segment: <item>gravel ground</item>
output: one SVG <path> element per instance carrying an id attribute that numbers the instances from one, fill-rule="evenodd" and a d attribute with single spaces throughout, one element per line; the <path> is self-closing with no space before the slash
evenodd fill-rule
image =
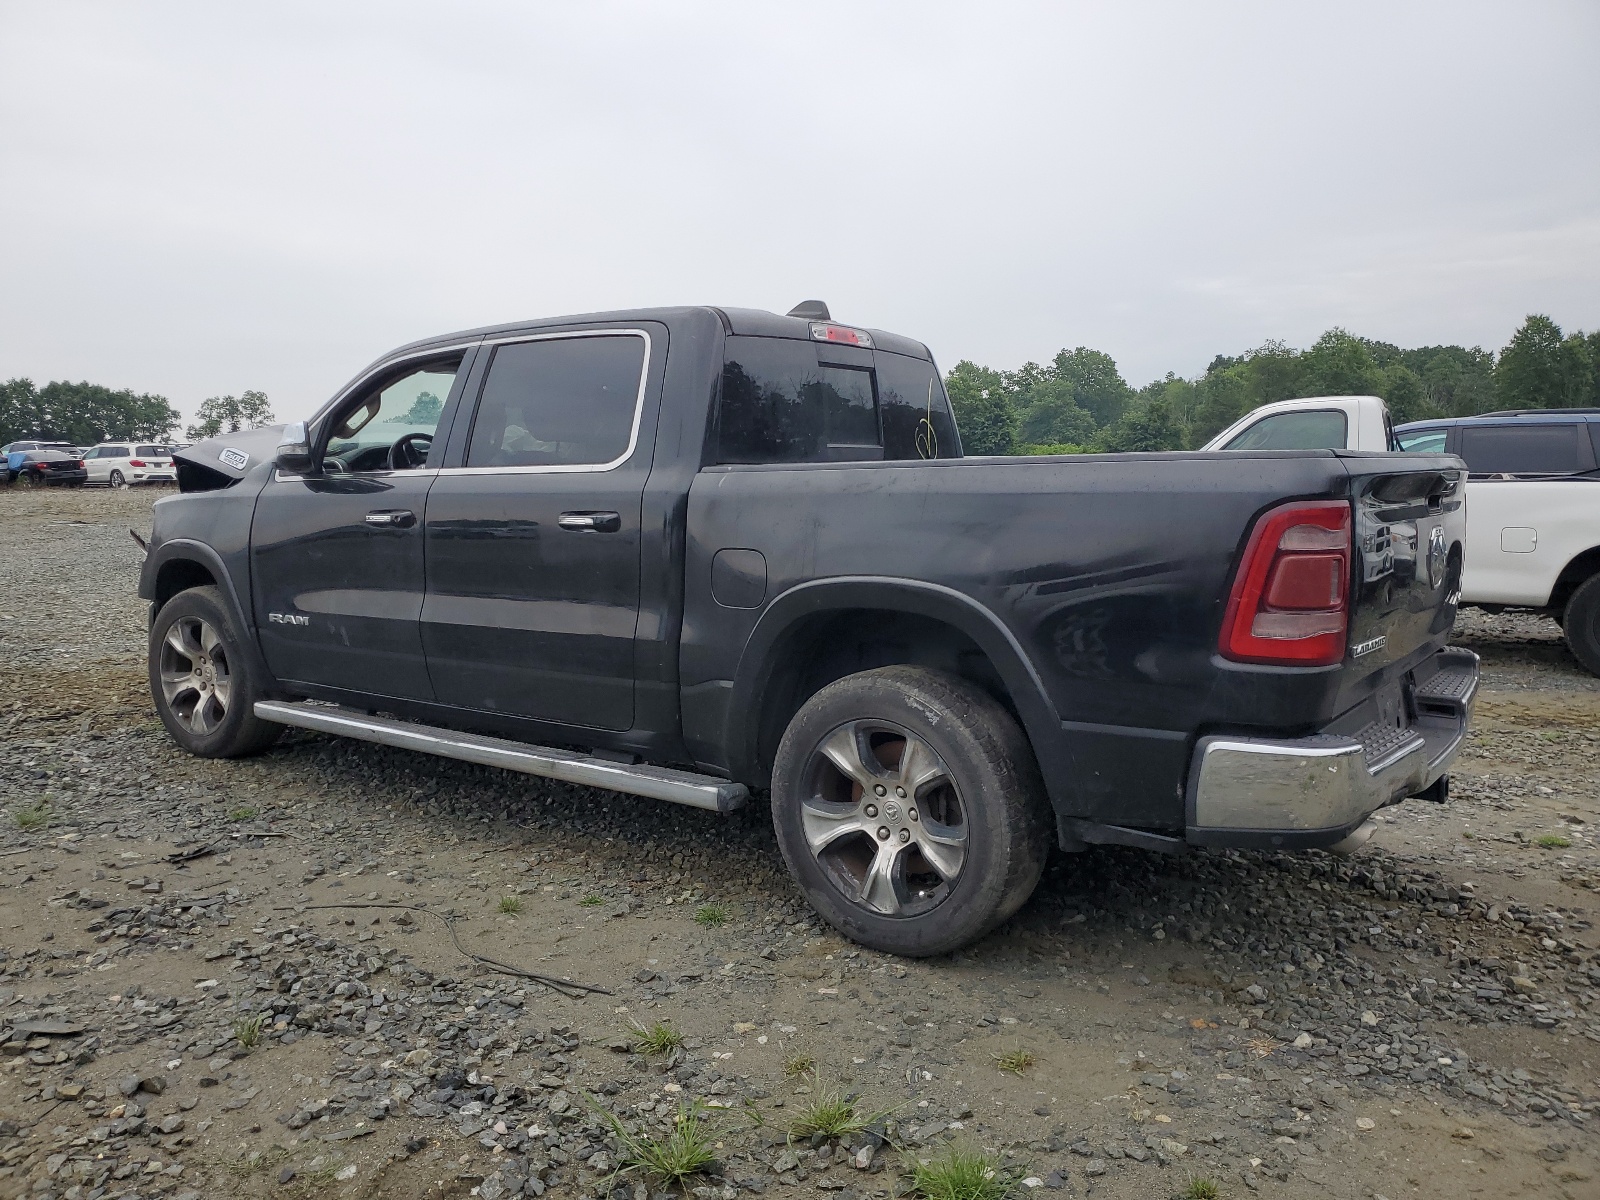
<path id="1" fill-rule="evenodd" d="M 1573 664 L 1550 621 L 1466 613 L 1458 637 L 1486 659 L 1480 718 L 1448 805 L 1400 805 L 1358 857 L 1203 852 L 1175 859 L 1110 847 L 1056 858 L 1032 903 L 985 943 L 950 959 L 905 962 L 848 945 L 818 923 L 786 879 L 761 807 L 726 817 L 298 732 L 253 761 L 208 763 L 177 752 L 152 714 L 143 679 L 143 607 L 134 594 L 139 555 L 125 528 L 148 529 L 149 493 L 0 493 L 0 554 L 10 586 L 0 617 L 0 792 L 7 815 L 0 867 L 0 1195 L 38 1198 L 266 1196 L 565 1196 L 641 1200 L 662 1189 L 616 1170 L 623 1151 L 608 1121 L 658 1135 L 684 1105 L 702 1106 L 717 1160 L 689 1191 L 726 1200 L 743 1193 L 891 1197 L 903 1190 L 903 1167 L 950 1144 L 992 1152 L 1017 1192 L 1163 1198 L 1207 1177 L 1228 1197 L 1600 1195 L 1600 957 L 1592 917 L 1600 888 L 1596 788 L 1600 683 Z M 865 1127 L 835 1139 L 789 1135 L 794 1122 L 833 1091 L 854 1097 Z M 668 1054 L 639 1053 L 629 1029 L 662 1021 L 684 1037 Z M 468 953 L 605 990 L 557 990 L 485 967 Z"/>

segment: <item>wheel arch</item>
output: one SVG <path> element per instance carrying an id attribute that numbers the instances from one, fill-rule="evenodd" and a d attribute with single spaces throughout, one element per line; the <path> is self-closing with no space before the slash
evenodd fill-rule
<path id="1" fill-rule="evenodd" d="M 890 665 L 920 665 L 943 668 L 979 684 L 1013 713 L 1032 747 L 1056 811 L 1069 807 L 1070 763 L 1060 721 L 1033 666 L 1009 629 L 989 610 L 970 597 L 935 583 L 882 577 L 848 577 L 803 583 L 778 596 L 764 611 L 741 654 L 729 704 L 725 740 L 732 777 L 762 788 L 768 786 L 777 743 L 793 714 L 824 685 L 855 671 Z"/>
<path id="2" fill-rule="evenodd" d="M 212 586 L 217 589 L 246 653 L 252 660 L 251 665 L 261 679 L 277 684 L 261 653 L 253 625 L 237 591 L 231 574 L 218 553 L 209 545 L 187 539 L 169 539 L 150 551 L 141 573 L 139 595 L 151 603 L 149 616 L 152 623 L 159 611 L 173 596 L 196 587 Z"/>
<path id="3" fill-rule="evenodd" d="M 1573 593 L 1589 578 L 1600 572 L 1600 545 L 1585 550 L 1574 556 L 1562 569 L 1552 587 L 1549 603 L 1549 607 L 1559 613 L 1564 610 Z"/>

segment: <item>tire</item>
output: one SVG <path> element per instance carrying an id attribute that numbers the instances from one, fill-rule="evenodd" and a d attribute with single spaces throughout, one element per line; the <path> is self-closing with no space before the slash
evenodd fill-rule
<path id="1" fill-rule="evenodd" d="M 1007 711 L 987 693 L 955 675 L 918 667 L 892 666 L 851 675 L 820 689 L 795 715 L 782 737 L 773 766 L 772 804 L 775 833 L 788 868 L 817 912 L 844 936 L 875 949 L 911 958 L 949 953 L 978 939 L 1015 913 L 1034 891 L 1048 856 L 1051 824 L 1037 763 L 1021 729 Z"/>
<path id="2" fill-rule="evenodd" d="M 209 586 L 182 591 L 163 605 L 150 629 L 147 669 L 155 708 L 172 738 L 187 752 L 205 758 L 235 758 L 259 753 L 278 741 L 284 726 L 260 720 L 253 715 L 254 702 L 265 697 L 217 587 Z"/>
<path id="3" fill-rule="evenodd" d="M 22 471 L 17 477 L 19 482 L 25 487 L 33 488 L 41 485 L 41 481 L 35 472 L 28 471 Z"/>
<path id="4" fill-rule="evenodd" d="M 1600 573 L 1589 578 L 1576 589 L 1567 602 L 1561 620 L 1564 636 L 1570 650 L 1579 663 L 1592 674 L 1600 675 Z"/>
<path id="5" fill-rule="evenodd" d="M 108 480 L 108 486 L 113 489 L 121 489 L 127 486 L 126 480 L 122 472 L 118 470 L 112 470 Z"/>

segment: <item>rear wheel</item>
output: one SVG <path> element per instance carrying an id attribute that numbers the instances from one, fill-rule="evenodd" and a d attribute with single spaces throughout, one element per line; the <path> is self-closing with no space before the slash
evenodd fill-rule
<path id="1" fill-rule="evenodd" d="M 109 487 L 116 489 L 120 489 L 127 486 L 126 480 L 122 472 L 118 470 L 114 470 L 110 473 L 109 480 Z"/>
<path id="2" fill-rule="evenodd" d="M 953 674 L 899 665 L 851 675 L 822 689 L 799 710 L 783 736 L 774 763 L 772 801 L 776 836 L 789 868 L 815 909 L 845 936 L 876 949 L 916 957 L 948 953 L 977 939 L 1013 914 L 1027 900 L 1041 875 L 1049 847 L 1049 822 L 1038 768 L 1023 733 L 1006 709 L 980 689 Z"/>
<path id="3" fill-rule="evenodd" d="M 1566 604 L 1561 622 L 1566 642 L 1574 656 L 1586 670 L 1600 676 L 1600 575 L 1594 575 L 1587 580 L 1574 591 Z"/>
<path id="4" fill-rule="evenodd" d="M 261 752 L 278 740 L 284 727 L 254 717 L 254 702 L 264 698 L 217 588 L 208 586 L 181 592 L 163 606 L 151 628 L 149 643 L 149 680 L 156 709 L 172 738 L 187 751 L 202 757 L 239 757 Z"/>
<path id="5" fill-rule="evenodd" d="M 36 487 L 40 485 L 41 481 L 35 472 L 25 470 L 19 474 L 18 480 L 24 487 Z"/>

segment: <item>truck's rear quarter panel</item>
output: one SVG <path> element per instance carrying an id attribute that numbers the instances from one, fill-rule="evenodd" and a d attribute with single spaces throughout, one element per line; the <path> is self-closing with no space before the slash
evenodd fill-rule
<path id="1" fill-rule="evenodd" d="M 743 727 L 760 696 L 741 693 L 741 656 L 770 640 L 773 606 L 800 587 L 825 592 L 828 580 L 897 579 L 946 590 L 984 610 L 1028 661 L 1042 695 L 1039 705 L 1017 704 L 1037 748 L 1058 812 L 1151 829 L 1182 827 L 1184 773 L 1197 735 L 1216 730 L 1298 733 L 1317 730 L 1443 641 L 1437 594 L 1414 587 L 1415 542 L 1429 546 L 1430 524 L 1457 520 L 1457 513 L 1428 513 L 1428 500 L 1358 505 L 1357 600 L 1351 640 L 1380 627 L 1388 632 L 1384 648 L 1337 667 L 1290 669 L 1229 664 L 1215 653 L 1232 572 L 1252 523 L 1263 510 L 1290 498 L 1341 499 L 1369 490 L 1375 478 L 1438 473 L 1441 458 L 1293 453 L 1135 455 L 714 468 L 700 472 L 690 490 L 682 669 L 685 735 L 701 761 L 716 762 L 727 731 Z M 755 607 L 729 607 L 712 596 L 713 559 L 727 548 L 758 551 L 766 574 Z M 1380 567 L 1362 556 L 1363 535 L 1376 545 Z M 1428 489 L 1390 484 L 1394 497 Z M 1381 537 L 1370 527 L 1375 513 L 1386 521 Z"/>

